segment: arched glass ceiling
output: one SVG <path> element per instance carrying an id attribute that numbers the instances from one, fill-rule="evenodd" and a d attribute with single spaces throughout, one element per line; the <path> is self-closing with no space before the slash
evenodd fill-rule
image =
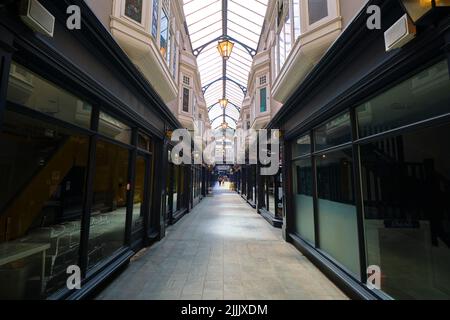
<path id="1" fill-rule="evenodd" d="M 197 59 L 203 87 L 208 86 L 204 96 L 209 109 L 209 116 L 212 122 L 213 130 L 223 124 L 224 112 L 218 102 L 223 96 L 225 90 L 225 96 L 230 102 L 225 111 L 225 120 L 231 128 L 236 129 L 236 124 L 231 118 L 238 120 L 241 106 L 245 96 L 245 92 L 253 58 L 246 49 L 256 50 L 264 21 L 268 0 L 184 0 L 184 10 L 192 44 L 194 50 L 199 48 L 203 48 Z M 236 42 L 232 54 L 225 67 L 222 58 L 217 49 L 217 39 L 222 36 L 228 36 L 245 45 L 248 49 Z M 224 83 L 223 78 L 229 79 Z"/>

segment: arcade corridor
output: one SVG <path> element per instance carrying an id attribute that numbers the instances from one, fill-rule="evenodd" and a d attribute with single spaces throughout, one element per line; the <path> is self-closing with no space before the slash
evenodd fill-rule
<path id="1" fill-rule="evenodd" d="M 450 53 L 450 0 L 0 0 L 0 300 L 174 300 L 180 305 L 192 300 L 272 300 L 450 300 Z"/>
<path id="2" fill-rule="evenodd" d="M 188 215 L 169 230 L 165 239 L 143 253 L 105 290 L 96 298 L 110 300 L 133 300 L 137 299 L 150 300 L 247 300 L 273 300 L 346 299 L 345 295 L 330 282 L 324 275 L 293 247 L 282 240 L 280 230 L 272 227 L 234 192 L 230 193 L 224 188 L 216 188 L 213 196 L 204 200 Z"/>

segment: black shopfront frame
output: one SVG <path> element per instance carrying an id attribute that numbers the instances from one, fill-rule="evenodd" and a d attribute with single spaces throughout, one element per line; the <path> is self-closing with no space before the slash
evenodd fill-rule
<path id="1" fill-rule="evenodd" d="M 162 222 L 163 218 L 161 190 L 165 188 L 163 168 L 168 159 L 163 151 L 167 148 L 167 139 L 164 133 L 121 102 L 110 91 L 86 74 L 53 47 L 49 46 L 20 22 L 17 16 L 7 8 L 1 13 L 0 34 L 0 130 L 2 130 L 4 111 L 11 108 L 16 112 L 85 135 L 89 137 L 89 150 L 88 171 L 84 195 L 81 222 L 79 265 L 83 274 L 82 289 L 77 291 L 62 289 L 48 298 L 50 300 L 86 298 L 94 293 L 96 288 L 119 269 L 127 264 L 136 251 L 164 237 L 165 229 Z M 126 225 L 123 246 L 114 254 L 89 270 L 87 259 L 90 221 L 93 196 L 93 183 L 95 171 L 96 144 L 101 140 L 128 150 L 129 156 L 128 181 L 131 187 L 127 195 Z M 6 98 L 10 67 L 13 60 L 60 87 L 90 103 L 93 106 L 90 129 L 84 129 L 22 106 L 7 102 Z M 137 87 L 143 88 L 144 94 L 140 96 L 152 101 L 150 107 L 161 111 L 161 121 L 165 130 L 172 130 L 180 126 L 178 122 L 140 75 L 125 55 L 104 30 L 101 24 L 83 1 L 67 1 L 49 2 L 44 4 L 54 13 L 58 21 L 65 21 L 65 5 L 76 3 L 82 7 L 84 28 L 83 35 L 77 36 L 78 45 L 103 50 L 108 46 L 112 50 L 102 58 L 127 71 L 123 74 L 119 73 L 118 78 L 131 77 L 126 82 L 132 92 Z M 135 160 L 138 155 L 144 156 L 152 165 L 145 177 L 145 185 L 144 226 L 141 237 L 133 238 L 131 227 L 134 184 L 135 186 Z M 127 145 L 97 133 L 100 110 L 115 117 L 132 128 L 132 142 Z M 138 131 L 151 137 L 154 148 L 152 152 L 138 149 L 136 144 Z M 94 45 L 93 38 L 98 41 Z"/>
<path id="2" fill-rule="evenodd" d="M 393 53 L 378 53 L 380 62 L 372 72 L 349 84 L 346 90 L 340 92 L 327 104 L 299 120 L 288 128 L 284 126 L 286 119 L 294 118 L 303 101 L 313 99 L 312 95 L 327 92 L 327 87 L 321 80 L 334 77 L 345 68 L 342 64 L 351 65 L 354 54 L 363 49 L 353 45 L 359 41 L 365 44 L 371 41 L 379 46 L 384 46 L 380 36 L 385 31 L 371 32 L 365 27 L 366 17 L 364 9 L 333 46 L 318 65 L 288 101 L 284 107 L 269 124 L 268 128 L 281 128 L 285 133 L 285 139 L 283 157 L 286 163 L 283 167 L 283 175 L 285 195 L 286 236 L 289 241 L 308 257 L 349 296 L 356 299 L 393 299 L 382 291 L 368 289 L 365 284 L 367 280 L 367 264 L 363 208 L 361 170 L 360 146 L 383 138 L 395 136 L 415 130 L 434 127 L 450 122 L 450 113 L 404 126 L 365 138 L 358 138 L 355 110 L 359 104 L 374 97 L 425 69 L 442 60 L 447 59 L 450 69 L 450 20 L 446 18 L 425 29 L 419 29 L 420 33 L 412 43 Z M 317 190 L 316 157 L 328 152 L 345 149 L 350 147 L 353 151 L 355 196 L 357 212 L 359 259 L 362 279 L 357 280 L 343 267 L 320 249 L 317 192 L 314 192 L 315 246 L 304 240 L 295 232 L 293 194 L 292 167 L 293 161 L 312 158 L 313 172 L 313 190 Z M 317 152 L 313 150 L 315 144 L 313 131 L 331 119 L 344 112 L 350 112 L 352 131 L 352 142 Z M 379 4 L 383 11 L 383 29 L 391 25 L 404 14 L 396 1 L 383 2 L 372 0 L 367 5 Z M 292 156 L 292 146 L 297 138 L 309 133 L 312 138 L 311 154 L 294 158 Z"/>
<path id="3" fill-rule="evenodd" d="M 192 186 L 194 169 L 193 166 L 182 165 L 176 166 L 168 157 L 166 166 L 164 168 L 164 173 L 161 178 L 161 179 L 168 182 L 168 185 L 164 184 L 164 193 L 163 197 L 164 209 L 161 211 L 165 213 L 163 217 L 164 225 L 167 227 L 176 223 L 194 207 L 200 200 L 198 202 L 194 202 Z M 173 146 L 168 143 L 167 152 L 163 151 L 168 155 L 172 152 Z M 177 199 L 176 208 L 174 204 L 174 190 L 176 189 Z M 184 193 L 179 193 L 181 189 Z"/>
<path id="4" fill-rule="evenodd" d="M 283 220 L 281 215 L 279 214 L 279 210 L 282 208 L 283 202 L 280 198 L 280 194 L 279 189 L 282 184 L 281 179 L 281 169 L 280 172 L 274 176 L 261 176 L 261 184 L 259 188 L 260 192 L 260 198 L 258 206 L 259 213 L 273 226 L 277 228 L 282 228 L 283 224 Z M 270 197 L 270 193 L 269 188 L 273 186 L 273 203 Z M 272 182 L 272 178 L 273 180 L 273 185 Z"/>
<path id="5" fill-rule="evenodd" d="M 49 124 L 68 129 L 72 132 L 84 135 L 89 137 L 89 150 L 88 171 L 86 181 L 86 187 L 83 193 L 84 195 L 82 217 L 81 221 L 79 263 L 83 277 L 83 283 L 87 282 L 94 278 L 107 267 L 116 262 L 118 258 L 130 258 L 135 252 L 157 239 L 157 218 L 154 213 L 160 213 L 153 201 L 153 196 L 154 181 L 153 154 L 137 148 L 135 143 L 137 135 L 138 129 L 134 127 L 132 137 L 132 145 L 128 145 L 102 135 L 97 132 L 99 120 L 100 109 L 94 106 L 92 114 L 90 129 L 84 129 L 22 106 L 7 101 L 5 110 L 12 111 L 30 118 L 37 119 Z M 124 230 L 124 242 L 122 247 L 112 256 L 106 259 L 91 269 L 88 268 L 88 250 L 89 236 L 93 197 L 93 183 L 96 172 L 96 148 L 99 140 L 103 141 L 109 144 L 117 146 L 128 151 L 128 183 L 132 186 L 127 193 L 126 220 L 126 224 Z M 133 234 L 131 223 L 132 221 L 135 178 L 135 162 L 137 155 L 144 156 L 147 160 L 147 164 L 152 164 L 145 176 L 145 194 L 144 203 L 141 209 L 144 213 L 144 226 L 141 231 Z M 65 298 L 67 293 L 60 292 L 48 298 L 55 299 Z"/>
<path id="6" fill-rule="evenodd" d="M 367 295 L 367 289 L 364 284 L 367 280 L 367 270 L 368 266 L 365 239 L 365 231 L 363 207 L 361 159 L 360 148 L 370 143 L 397 136 L 450 124 L 450 113 L 413 123 L 364 138 L 358 138 L 357 129 L 358 123 L 355 113 L 356 106 L 350 109 L 352 130 L 352 142 L 347 143 L 319 151 L 314 151 L 314 132 L 319 126 L 310 131 L 305 132 L 299 136 L 310 135 L 313 142 L 311 146 L 311 153 L 297 157 L 291 158 L 288 162 L 290 165 L 285 174 L 292 178 L 292 166 L 295 161 L 304 160 L 310 160 L 312 164 L 313 190 L 316 190 L 318 185 L 317 176 L 317 159 L 324 155 L 338 151 L 352 149 L 353 159 L 353 167 L 355 204 L 357 211 L 357 218 L 359 246 L 359 259 L 361 279 L 354 279 L 354 275 L 351 275 L 346 268 L 328 254 L 321 249 L 319 233 L 320 224 L 320 220 L 318 216 L 318 196 L 317 191 L 313 192 L 315 245 L 303 239 L 295 230 L 294 225 L 289 221 L 295 221 L 293 207 L 293 201 L 288 201 L 287 213 L 290 213 L 288 218 L 287 229 L 290 239 L 298 249 L 304 252 L 309 256 L 319 254 L 321 257 L 315 255 L 314 260 L 324 264 L 328 264 L 328 266 L 321 265 L 320 267 L 327 272 L 336 272 L 331 276 L 335 281 L 339 276 L 340 281 L 346 281 L 352 286 L 351 291 L 345 286 L 347 293 L 356 298 L 365 298 L 369 299 L 374 298 L 391 300 L 392 298 L 383 292 L 375 290 L 370 293 L 374 296 Z M 445 57 L 441 56 L 420 68 L 415 70 L 410 76 L 415 74 L 419 71 L 426 69 Z M 292 180 L 284 187 L 292 194 Z M 295 140 L 290 140 L 286 147 L 290 149 Z M 354 281 L 360 282 L 360 288 L 355 287 Z M 335 268 L 326 268 L 330 267 L 329 263 L 333 264 Z M 397 83 L 384 89 L 393 87 Z M 313 249 L 315 253 L 311 252 Z"/>
<path id="7" fill-rule="evenodd" d="M 258 185 L 259 181 L 258 170 L 258 166 L 255 164 L 251 164 L 246 166 L 246 185 L 247 189 L 246 190 L 246 200 L 248 204 L 252 207 L 256 209 L 257 208 L 258 198 L 258 194 L 259 190 Z"/>
<path id="8" fill-rule="evenodd" d="M 280 195 L 280 188 L 282 188 L 283 182 L 283 166 L 282 164 L 283 160 L 281 155 L 282 149 L 280 143 L 279 158 L 280 167 L 275 175 L 271 176 L 264 176 L 260 173 L 263 167 L 259 162 L 256 169 L 257 170 L 256 183 L 258 191 L 256 195 L 256 207 L 259 214 L 269 223 L 276 228 L 283 228 L 283 208 L 284 204 L 282 191 Z M 273 204 L 270 200 L 270 195 L 269 188 L 273 178 Z"/>

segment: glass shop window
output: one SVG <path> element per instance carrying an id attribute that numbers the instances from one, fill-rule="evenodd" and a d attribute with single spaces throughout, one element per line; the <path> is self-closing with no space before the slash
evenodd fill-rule
<path id="1" fill-rule="evenodd" d="M 310 154 L 311 154 L 312 148 L 311 136 L 309 134 L 304 136 L 303 136 L 296 140 L 296 141 L 292 146 L 292 158 L 296 158 Z"/>
<path id="2" fill-rule="evenodd" d="M 160 34 L 160 50 L 161 54 L 168 64 L 170 61 L 170 56 L 169 52 L 170 46 L 170 41 L 169 20 L 168 16 L 164 9 L 163 8 L 161 17 Z"/>
<path id="3" fill-rule="evenodd" d="M 323 126 L 315 130 L 315 150 L 320 151 L 347 143 L 352 142 L 352 135 L 350 115 L 348 112 L 342 115 L 337 117 Z"/>
<path id="4" fill-rule="evenodd" d="M 138 231 L 142 229 L 144 225 L 144 212 L 145 206 L 144 202 L 146 198 L 145 193 L 145 181 L 147 173 L 147 161 L 145 157 L 138 155 L 136 161 L 136 171 L 134 191 L 134 196 L 132 214 L 132 232 Z"/>
<path id="5" fill-rule="evenodd" d="M 314 205 L 313 194 L 314 196 L 313 185 L 313 175 L 312 160 L 310 157 L 309 159 L 296 161 L 293 164 L 293 187 L 295 214 L 295 229 L 296 233 L 309 242 L 313 244 L 315 243 L 315 236 Z"/>
<path id="6" fill-rule="evenodd" d="M 183 93 L 182 108 L 183 112 L 189 112 L 190 98 L 190 89 L 186 88 L 183 88 Z"/>
<path id="7" fill-rule="evenodd" d="M 139 23 L 143 22 L 142 21 L 143 0 L 126 0 L 125 3 L 125 15 L 135 21 Z"/>
<path id="8" fill-rule="evenodd" d="M 140 132 L 138 134 L 138 138 L 137 147 L 142 150 L 149 152 L 152 152 L 153 148 L 152 147 L 152 139 L 148 136 Z"/>
<path id="9" fill-rule="evenodd" d="M 100 112 L 100 115 L 98 132 L 103 135 L 110 138 L 125 144 L 131 144 L 132 129 L 115 118 L 103 112 Z"/>
<path id="10" fill-rule="evenodd" d="M 260 112 L 262 113 L 267 112 L 267 88 L 265 87 L 260 89 Z"/>
<path id="11" fill-rule="evenodd" d="M 352 149 L 349 148 L 324 155 L 316 158 L 317 168 L 318 218 L 319 230 L 320 248 L 355 275 L 360 275 L 358 243 L 357 213 L 355 198 L 353 166 L 353 156 Z"/>
<path id="12" fill-rule="evenodd" d="M 165 218 L 167 222 L 169 218 L 169 214 L 171 211 L 171 202 L 170 204 L 171 199 L 171 195 L 172 185 L 171 187 L 173 171 L 172 168 L 173 164 L 169 163 L 169 168 L 166 174 L 166 213 Z M 169 154 L 169 158 L 170 160 L 170 156 Z"/>
<path id="13" fill-rule="evenodd" d="M 294 36 L 295 41 L 301 34 L 301 25 L 300 6 L 300 0 L 293 0 L 293 16 Z"/>
<path id="14" fill-rule="evenodd" d="M 361 138 L 373 135 L 438 116 L 450 113 L 450 95 L 448 94 L 450 86 L 450 82 L 447 59 L 438 63 L 407 80 L 358 107 L 356 110 L 358 121 L 359 137 Z"/>
<path id="15" fill-rule="evenodd" d="M 175 43 L 174 45 L 174 51 L 172 57 L 172 76 L 176 81 L 177 77 L 177 71 L 178 59 L 177 61 L 178 55 L 178 47 Z"/>
<path id="16" fill-rule="evenodd" d="M 446 124 L 386 138 L 361 146 L 361 163 L 367 258 L 369 264 L 380 266 L 384 276 L 381 289 L 395 299 L 416 300 L 450 300 L 450 148 L 450 125 Z M 449 90 L 446 96 L 450 96 Z"/>
<path id="17" fill-rule="evenodd" d="M 266 208 L 268 211 L 277 216 L 278 216 L 278 209 L 277 211 L 278 203 L 276 187 L 277 188 L 276 180 L 277 176 L 267 176 L 265 179 L 265 183 L 267 199 Z"/>
<path id="18" fill-rule="evenodd" d="M 152 16 L 152 20 L 151 33 L 154 39 L 157 40 L 158 32 L 159 14 L 159 1 L 161 0 L 153 0 Z"/>
<path id="19" fill-rule="evenodd" d="M 129 150 L 114 144 L 99 139 L 97 144 L 96 153 L 95 174 L 93 190 L 93 202 L 91 216 L 88 251 L 89 268 L 93 267 L 111 256 L 124 245 L 125 227 L 127 212 L 127 204 L 128 192 L 130 188 L 128 171 L 129 165 Z"/>
<path id="20" fill-rule="evenodd" d="M 175 212 L 184 209 L 185 192 L 185 188 L 184 183 L 185 185 L 184 167 L 180 166 L 173 166 L 174 173 L 173 194 L 173 212 Z"/>
<path id="21" fill-rule="evenodd" d="M 89 129 L 91 124 L 92 106 L 86 102 L 30 71 L 26 68 L 14 62 L 12 62 L 9 79 L 7 95 L 7 100 L 13 103 L 26 107 L 57 119 L 65 121 L 74 125 Z"/>
<path id="22" fill-rule="evenodd" d="M 292 48 L 292 24 L 290 16 L 290 15 L 289 11 L 286 16 L 284 21 L 284 25 L 279 35 L 279 50 L 280 58 L 279 56 L 280 62 L 280 69 L 282 69 L 285 63 Z"/>
<path id="23" fill-rule="evenodd" d="M 67 275 L 66 271 L 69 266 L 79 264 L 80 235 L 84 194 L 88 169 L 89 137 L 64 128 L 10 111 L 5 111 L 0 138 L 1 155 L 0 160 L 0 300 L 44 299 L 66 287 Z"/>
<path id="24" fill-rule="evenodd" d="M 308 0 L 309 25 L 310 24 L 311 25 L 319 21 L 328 16 L 328 0 Z"/>

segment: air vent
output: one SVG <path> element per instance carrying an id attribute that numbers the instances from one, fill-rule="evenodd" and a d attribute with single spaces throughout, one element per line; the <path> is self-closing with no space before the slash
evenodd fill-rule
<path id="1" fill-rule="evenodd" d="M 53 37 L 54 31 L 55 21 L 55 17 L 43 6 L 36 0 L 21 0 L 21 6 L 20 15 L 23 22 L 36 32 L 43 34 L 50 37 Z"/>

